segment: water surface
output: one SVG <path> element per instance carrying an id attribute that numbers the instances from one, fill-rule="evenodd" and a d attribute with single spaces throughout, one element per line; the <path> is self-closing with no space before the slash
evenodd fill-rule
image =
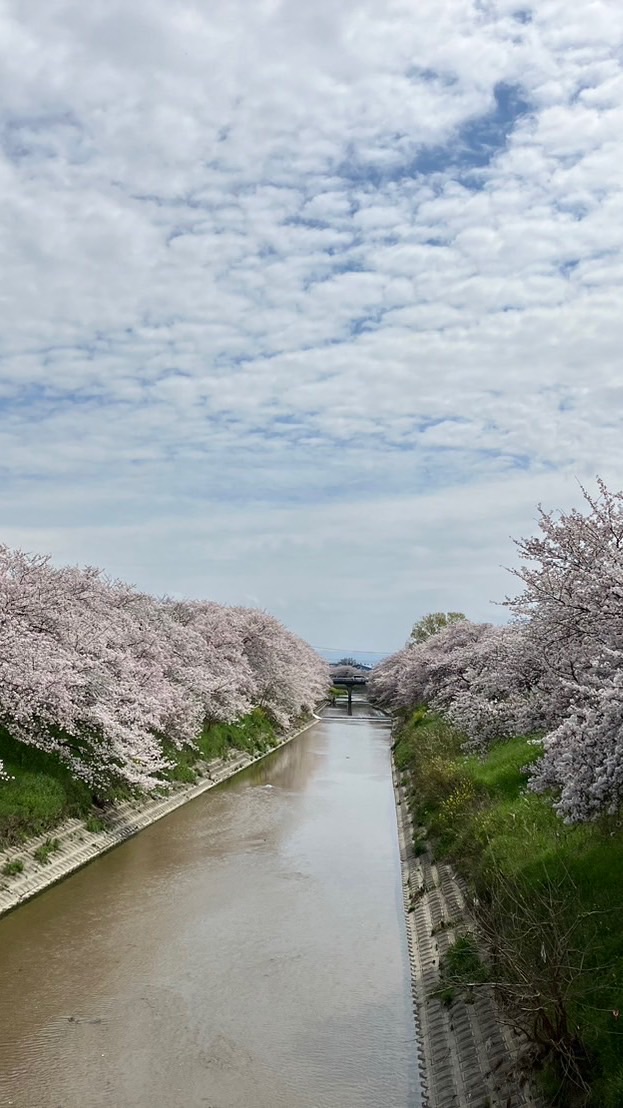
<path id="1" fill-rule="evenodd" d="M 409 1108 L 418 1105 L 416 1057 L 387 726 L 359 718 L 348 722 L 337 713 L 236 778 L 196 799 L 0 922 L 0 1104 L 26 1108 Z"/>

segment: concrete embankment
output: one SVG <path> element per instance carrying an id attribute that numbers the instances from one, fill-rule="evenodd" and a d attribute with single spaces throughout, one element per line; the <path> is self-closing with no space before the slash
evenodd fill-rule
<path id="1" fill-rule="evenodd" d="M 200 778 L 194 785 L 174 785 L 166 795 L 149 800 L 117 804 L 106 813 L 104 830 L 88 832 L 83 821 L 77 819 L 67 820 L 52 831 L 29 840 L 19 846 L 0 852 L 0 916 L 12 910 L 176 809 L 261 759 L 293 739 L 318 721 L 317 715 L 312 720 L 283 737 L 270 751 L 256 756 L 244 753 L 225 760 L 218 760 L 199 766 Z M 36 860 L 36 852 L 53 838 L 59 845 L 45 862 Z M 1 875 L 4 865 L 18 860 L 23 864 L 23 872 L 8 876 Z"/>
<path id="2" fill-rule="evenodd" d="M 424 1083 L 426 1108 L 540 1108 L 519 1074 L 519 1046 L 499 1017 L 491 989 L 487 987 L 479 988 L 471 1005 L 458 996 L 445 1004 L 440 994 L 440 961 L 459 935 L 473 929 L 466 902 L 467 889 L 447 864 L 435 863 L 430 847 L 416 856 L 413 849 L 413 829 L 406 791 L 394 766 L 394 778 L 414 1004 L 420 1044 L 420 1061 Z"/>

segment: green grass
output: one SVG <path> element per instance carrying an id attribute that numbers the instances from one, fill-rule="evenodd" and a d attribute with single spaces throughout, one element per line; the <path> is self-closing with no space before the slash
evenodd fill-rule
<path id="1" fill-rule="evenodd" d="M 230 724 L 222 723 L 214 723 L 206 725 L 198 741 L 198 746 L 201 756 L 206 760 L 225 758 L 237 751 L 245 751 L 252 754 L 266 753 L 276 745 L 277 733 L 274 725 L 262 708 L 258 708 L 238 722 Z"/>
<path id="2" fill-rule="evenodd" d="M 24 862 L 20 859 L 15 859 L 10 861 L 5 862 L 1 871 L 4 876 L 13 876 L 18 875 L 24 872 Z"/>
<path id="3" fill-rule="evenodd" d="M 278 742 L 277 730 L 268 716 L 261 708 L 257 708 L 241 720 L 231 723 L 207 723 L 197 741 L 197 749 L 187 747 L 178 749 L 165 739 L 163 743 L 164 752 L 172 765 L 163 776 L 165 781 L 191 784 L 197 781 L 200 768 L 198 762 L 226 759 L 240 752 L 258 755 L 269 752 Z"/>
<path id="4" fill-rule="evenodd" d="M 51 856 L 60 849 L 60 843 L 58 839 L 54 838 L 52 839 L 48 839 L 35 850 L 33 854 L 34 859 L 41 864 L 47 864 L 49 861 Z"/>
<path id="5" fill-rule="evenodd" d="M 0 729 L 0 756 L 11 779 L 0 783 L 0 849 L 23 842 L 28 838 L 51 830 L 66 818 L 82 818 L 88 814 L 92 805 L 90 792 L 85 784 L 72 778 L 70 772 L 56 757 L 22 744 L 11 738 L 6 731 Z"/>
<path id="6" fill-rule="evenodd" d="M 85 822 L 85 828 L 88 833 L 100 833 L 107 830 L 108 825 L 107 825 L 106 821 L 96 816 L 89 816 Z"/>
<path id="7" fill-rule="evenodd" d="M 474 935 L 468 933 L 458 937 L 440 961 L 440 986 L 438 993 L 444 1003 L 449 1003 L 444 997 L 451 996 L 453 1001 L 459 995 L 468 1002 L 474 1000 L 473 987 L 490 980 L 490 975 L 480 956 Z"/>
<path id="8" fill-rule="evenodd" d="M 524 771 L 525 766 L 539 757 L 541 750 L 541 746 L 535 736 L 497 744 L 490 751 L 485 760 L 475 757 L 461 759 L 469 777 L 486 791 L 490 797 L 502 800 L 514 800 L 523 789 L 526 779 Z"/>
<path id="9" fill-rule="evenodd" d="M 461 754 L 461 738 L 441 719 L 422 714 L 404 724 L 395 751 L 396 763 L 409 780 L 410 800 L 416 823 L 425 828 L 439 858 L 450 860 L 468 878 L 483 904 L 496 902 L 496 925 L 531 967 L 539 987 L 547 991 L 552 982 L 542 979 L 551 969 L 551 949 L 554 934 L 570 928 L 568 965 L 578 966 L 578 974 L 566 980 L 565 1004 L 571 1028 L 581 1044 L 579 1065 L 592 1091 L 583 1098 L 556 1073 L 556 1057 L 544 1057 L 551 1102 L 563 1105 L 585 1104 L 595 1108 L 620 1108 L 623 1103 L 623 828 L 621 820 L 611 819 L 588 825 L 567 827 L 555 813 L 550 798 L 526 792 L 525 766 L 539 756 L 539 747 L 530 736 L 495 745 L 483 760 Z M 533 936 L 529 927 L 536 917 L 537 925 Z"/>

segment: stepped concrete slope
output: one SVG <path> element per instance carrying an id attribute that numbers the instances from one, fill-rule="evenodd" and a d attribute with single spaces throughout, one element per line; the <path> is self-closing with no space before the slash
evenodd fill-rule
<path id="1" fill-rule="evenodd" d="M 394 768 L 394 783 L 396 795 L 406 917 L 416 1019 L 420 1049 L 420 1063 L 423 1076 L 425 1108 L 543 1108 L 521 1078 L 518 1063 L 521 1047 L 501 1021 L 489 986 L 478 989 L 472 1005 L 457 997 L 448 1006 L 435 994 L 440 988 L 439 962 L 458 935 L 470 928 L 465 887 L 448 865 L 433 863 L 430 849 L 416 857 L 413 850 L 413 829 L 406 793 Z"/>
<path id="2" fill-rule="evenodd" d="M 67 820 L 52 831 L 31 840 L 19 847 L 0 852 L 0 916 L 33 897 L 164 816 L 250 765 L 261 760 L 266 754 L 255 757 L 246 753 L 230 759 L 214 761 L 200 766 L 200 778 L 196 784 L 173 786 L 167 795 L 141 802 L 119 804 L 106 814 L 106 829 L 99 832 L 89 832 L 81 820 Z M 50 854 L 47 863 L 38 862 L 34 853 L 51 837 L 59 841 L 59 849 Z M 3 865 L 17 859 L 24 863 L 24 872 L 13 876 L 1 876 Z M 315 715 L 313 720 L 284 737 L 272 750 L 276 750 L 316 723 L 319 717 Z"/>

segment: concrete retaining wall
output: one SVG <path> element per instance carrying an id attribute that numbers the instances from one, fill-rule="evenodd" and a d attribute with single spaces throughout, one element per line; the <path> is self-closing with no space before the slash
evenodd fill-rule
<path id="1" fill-rule="evenodd" d="M 499 1017 L 491 990 L 487 987 L 478 989 L 472 1005 L 457 997 L 446 1005 L 435 992 L 440 988 L 440 960 L 459 935 L 475 929 L 467 908 L 465 886 L 448 865 L 434 861 L 430 847 L 416 857 L 413 848 L 413 829 L 406 792 L 394 766 L 394 782 L 397 810 L 407 931 L 425 1108 L 541 1108 L 521 1075 L 519 1045 Z"/>

